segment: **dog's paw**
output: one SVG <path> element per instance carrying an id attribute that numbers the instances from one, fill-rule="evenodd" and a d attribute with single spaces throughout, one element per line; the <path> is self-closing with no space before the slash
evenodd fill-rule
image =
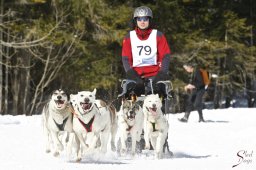
<path id="1" fill-rule="evenodd" d="M 134 157 L 135 157 L 136 154 L 134 150 L 131 154 L 133 158 Z"/>
<path id="2" fill-rule="evenodd" d="M 156 152 L 155 154 L 155 158 L 158 159 L 162 159 L 163 157 L 162 153 L 160 152 Z"/>
<path id="3" fill-rule="evenodd" d="M 173 157 L 174 155 L 172 151 L 168 151 L 167 153 L 169 157 Z"/>
<path id="4" fill-rule="evenodd" d="M 44 152 L 49 153 L 52 151 L 50 149 L 45 149 L 47 150 Z"/>
<path id="5" fill-rule="evenodd" d="M 89 145 L 87 144 L 82 144 L 82 147 L 84 151 L 87 151 L 89 149 Z"/>
<path id="6" fill-rule="evenodd" d="M 61 154 L 57 151 L 55 152 L 54 152 L 53 156 L 56 157 L 60 155 Z"/>
<path id="7" fill-rule="evenodd" d="M 116 151 L 116 147 L 114 142 L 111 142 L 111 149 L 114 153 Z"/>
<path id="8" fill-rule="evenodd" d="M 126 154 L 127 150 L 123 148 L 122 150 L 121 148 L 121 154 L 124 155 Z"/>
<path id="9" fill-rule="evenodd" d="M 76 158 L 75 162 L 79 163 L 79 161 L 80 163 L 82 159 L 80 158 Z"/>
<path id="10" fill-rule="evenodd" d="M 63 151 L 64 150 L 64 146 L 62 144 L 58 144 L 57 147 L 59 151 Z"/>

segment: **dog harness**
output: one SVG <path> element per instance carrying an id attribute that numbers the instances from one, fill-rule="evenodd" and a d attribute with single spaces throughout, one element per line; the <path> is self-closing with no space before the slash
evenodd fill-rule
<path id="1" fill-rule="evenodd" d="M 156 131 L 155 124 L 157 123 L 153 123 L 151 122 L 153 128 L 153 132 L 158 131 L 157 129 Z"/>
<path id="2" fill-rule="evenodd" d="M 87 124 L 86 124 L 81 120 L 78 118 L 79 121 L 83 126 L 86 130 L 87 132 L 91 132 L 92 130 L 92 126 L 95 116 L 95 114 Z"/>
<path id="3" fill-rule="evenodd" d="M 59 130 L 60 131 L 64 131 L 65 125 L 69 117 L 68 115 L 68 117 L 64 119 L 62 124 L 58 124 L 53 118 L 54 122 Z"/>
<path id="4" fill-rule="evenodd" d="M 126 130 L 126 131 L 130 131 L 131 130 L 133 126 L 129 126 L 127 123 L 128 127 Z"/>

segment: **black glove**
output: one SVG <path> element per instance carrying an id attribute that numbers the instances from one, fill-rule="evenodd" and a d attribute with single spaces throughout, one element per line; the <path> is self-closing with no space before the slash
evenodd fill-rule
<path id="1" fill-rule="evenodd" d="M 159 71 L 155 77 L 153 79 L 154 83 L 155 82 L 161 81 L 170 80 L 170 75 L 169 77 L 168 73 L 161 71 Z"/>
<path id="2" fill-rule="evenodd" d="M 137 84 L 143 84 L 143 81 L 136 71 L 132 69 L 128 70 L 126 73 L 127 79 L 133 80 L 136 81 Z"/>

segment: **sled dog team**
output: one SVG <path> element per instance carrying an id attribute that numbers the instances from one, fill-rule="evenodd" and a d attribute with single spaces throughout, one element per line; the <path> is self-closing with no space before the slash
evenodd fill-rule
<path id="1" fill-rule="evenodd" d="M 161 100 L 158 95 L 153 94 L 146 96 L 142 108 L 138 103 L 131 100 L 123 100 L 119 111 L 117 112 L 113 105 L 109 105 L 102 100 L 96 98 L 96 88 L 92 91 L 81 91 L 76 94 L 71 94 L 69 97 L 63 90 L 59 89 L 54 91 L 49 102 L 44 107 L 42 113 L 44 136 L 45 134 L 46 153 L 52 152 L 54 156 L 58 156 L 64 149 L 69 157 L 74 153 L 76 161 L 80 162 L 84 154 L 96 151 L 103 154 L 107 152 L 109 143 L 113 152 L 117 150 L 120 155 L 126 155 L 128 152 L 126 141 L 129 136 L 131 137 L 131 154 L 136 155 L 136 144 L 141 140 L 141 136 L 144 130 L 145 149 L 149 149 L 151 144 L 153 148 L 155 158 L 159 159 L 163 157 L 163 147 L 168 136 L 168 122 L 161 110 L 162 104 Z M 116 148 L 119 144 L 119 149 Z"/>

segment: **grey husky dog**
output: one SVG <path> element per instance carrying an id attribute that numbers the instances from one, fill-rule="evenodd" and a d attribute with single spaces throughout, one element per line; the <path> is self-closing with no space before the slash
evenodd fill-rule
<path id="1" fill-rule="evenodd" d="M 136 146 L 136 142 L 138 142 L 141 140 L 141 136 L 143 128 L 143 124 L 144 116 L 143 111 L 140 105 L 134 101 L 130 100 L 123 100 L 122 103 L 120 110 L 118 113 L 118 133 L 120 138 L 121 144 L 121 154 L 126 154 L 127 152 L 126 139 L 127 141 L 129 134 L 131 137 L 131 147 L 132 155 L 135 155 Z"/>
<path id="2" fill-rule="evenodd" d="M 46 142 L 46 152 L 48 153 L 52 151 L 54 156 L 57 156 L 61 153 L 59 152 L 64 150 L 63 142 L 60 138 L 60 137 L 63 132 L 67 132 L 67 135 L 73 131 L 72 119 L 73 119 L 72 111 L 70 103 L 69 103 L 67 94 L 61 89 L 57 90 L 56 90 L 52 93 L 50 101 L 44 106 L 42 113 L 43 128 Z M 53 144 L 52 146 L 50 145 Z"/>

